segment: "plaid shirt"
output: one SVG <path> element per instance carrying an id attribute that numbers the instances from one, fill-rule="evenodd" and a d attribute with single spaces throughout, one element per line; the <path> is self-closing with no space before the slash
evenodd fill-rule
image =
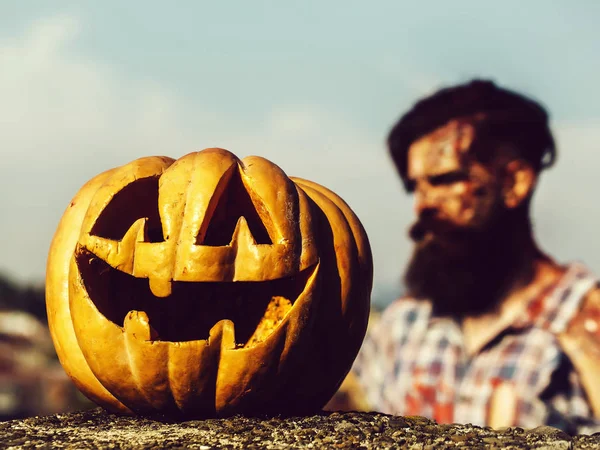
<path id="1" fill-rule="evenodd" d="M 561 349 L 555 335 L 564 330 L 586 294 L 598 281 L 583 265 L 574 262 L 556 285 L 529 302 L 521 315 L 478 352 L 470 356 L 466 352 L 460 325 L 452 319 L 431 316 L 431 303 L 407 298 L 399 299 L 386 309 L 379 322 L 367 336 L 353 368 L 371 406 L 379 411 L 401 415 L 421 415 L 435 420 L 439 423 L 470 423 L 482 426 L 486 425 L 493 391 L 501 384 L 508 384 L 517 392 L 515 426 L 530 428 L 544 424 L 554 426 L 572 434 L 600 431 L 600 422 L 595 422 L 578 375 Z"/>

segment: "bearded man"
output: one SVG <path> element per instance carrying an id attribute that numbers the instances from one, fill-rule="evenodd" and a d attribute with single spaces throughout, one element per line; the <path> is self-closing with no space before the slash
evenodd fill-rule
<path id="1" fill-rule="evenodd" d="M 463 85 L 446 88 L 420 101 L 394 125 L 388 139 L 389 149 L 407 192 L 414 193 L 416 220 L 409 233 L 415 249 L 404 276 L 408 294 L 390 305 L 367 336 L 349 378 L 360 385 L 370 408 L 393 414 L 426 416 L 440 423 L 461 422 L 481 425 L 535 427 L 546 423 L 574 434 L 600 430 L 600 291 L 596 277 L 581 263 L 558 264 L 535 243 L 530 216 L 530 203 L 540 172 L 554 163 L 556 151 L 546 111 L 532 99 L 496 86 L 491 81 L 475 80 Z"/>

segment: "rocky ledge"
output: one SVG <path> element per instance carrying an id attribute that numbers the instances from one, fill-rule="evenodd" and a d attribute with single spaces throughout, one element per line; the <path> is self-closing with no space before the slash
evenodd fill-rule
<path id="1" fill-rule="evenodd" d="M 527 449 L 575 449 L 600 448 L 600 435 L 580 436 L 572 437 L 554 428 L 542 427 L 530 430 L 515 428 L 496 430 L 468 425 L 440 425 L 421 417 L 401 417 L 375 413 L 325 413 L 313 416 L 284 418 L 253 418 L 237 416 L 225 419 L 195 420 L 180 422 L 117 416 L 98 408 L 89 411 L 0 422 L 0 449 L 34 448 L 119 449 L 166 449 L 177 448 L 206 449 L 221 448 L 225 449 L 346 448 L 386 449 L 391 448 L 445 449 L 466 448 Z"/>

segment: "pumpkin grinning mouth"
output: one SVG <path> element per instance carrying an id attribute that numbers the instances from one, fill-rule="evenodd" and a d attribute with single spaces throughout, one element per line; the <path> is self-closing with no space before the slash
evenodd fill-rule
<path id="1" fill-rule="evenodd" d="M 202 282 L 173 281 L 171 295 L 167 297 L 157 297 L 151 292 L 148 278 L 138 278 L 112 267 L 85 248 L 80 247 L 74 257 L 88 295 L 99 312 L 108 320 L 123 328 L 126 316 L 132 311 L 143 311 L 148 317 L 151 328 L 151 341 L 179 342 L 208 339 L 210 329 L 221 320 L 228 319 L 234 323 L 236 347 L 252 347 L 265 340 L 283 320 L 307 286 L 317 267 L 314 265 L 292 276 L 266 281 Z"/>

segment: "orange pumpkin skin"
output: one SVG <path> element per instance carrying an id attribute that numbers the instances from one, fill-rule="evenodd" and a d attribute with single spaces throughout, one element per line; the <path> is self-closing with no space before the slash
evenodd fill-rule
<path id="1" fill-rule="evenodd" d="M 322 407 L 332 396 L 348 372 L 362 342 L 366 329 L 372 280 L 372 259 L 366 232 L 350 208 L 336 194 L 310 181 L 288 177 L 278 166 L 260 157 L 239 158 L 224 149 L 206 149 L 175 160 L 164 157 L 142 158 L 94 177 L 80 189 L 63 215 L 51 245 L 47 266 L 46 293 L 49 328 L 61 363 L 78 388 L 93 401 L 110 410 L 130 414 L 162 414 L 182 416 L 220 416 L 238 413 L 305 413 Z"/>

